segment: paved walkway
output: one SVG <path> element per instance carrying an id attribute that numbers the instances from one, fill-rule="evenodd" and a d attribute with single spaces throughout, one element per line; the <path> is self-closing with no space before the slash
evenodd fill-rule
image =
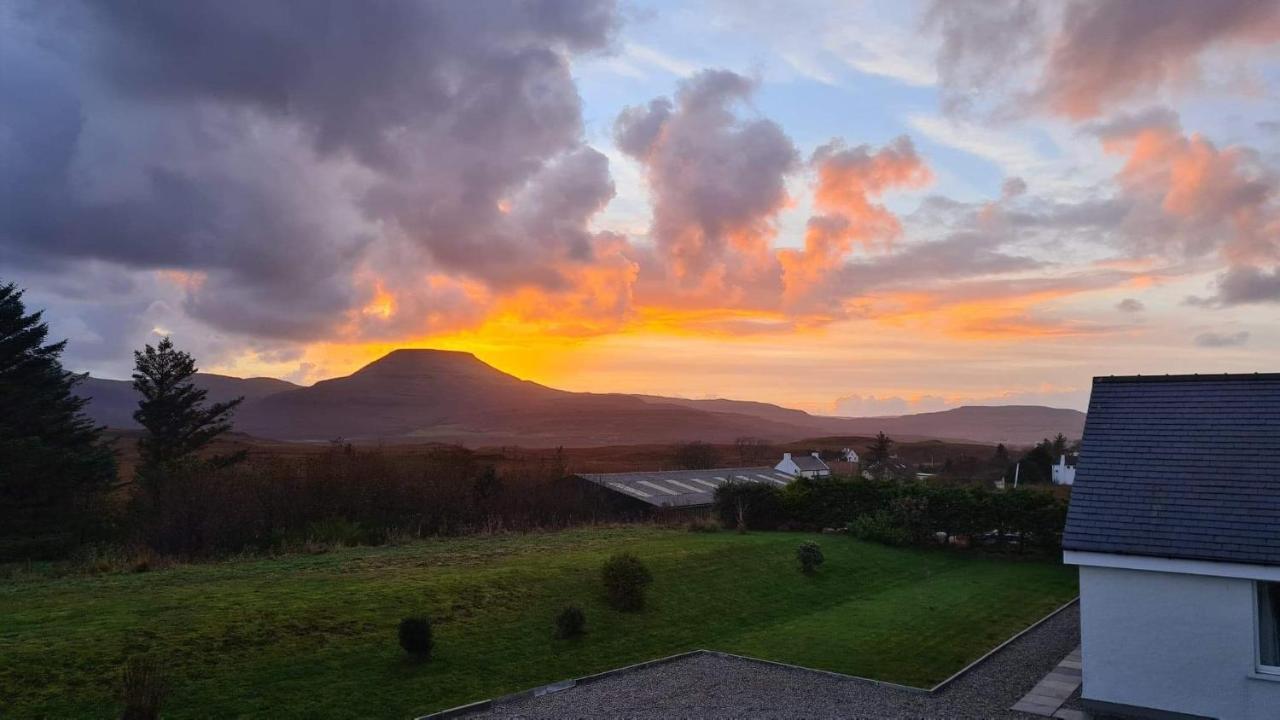
<path id="1" fill-rule="evenodd" d="M 1077 646 L 1010 709 L 1063 720 L 1078 720 L 1084 715 L 1074 710 L 1059 710 L 1080 686 L 1082 682 L 1082 667 L 1081 648 Z"/>
<path id="2" fill-rule="evenodd" d="M 544 693 L 473 708 L 464 715 L 471 720 L 523 720 L 573 718 L 625 718 L 636 720 L 683 718 L 848 718 L 884 720 L 1036 720 L 1036 716 L 1011 708 L 1036 682 L 1054 670 L 1057 662 L 1079 645 L 1079 607 L 1072 605 L 1012 642 L 935 693 L 712 653 L 704 653 L 613 675 L 589 683 L 544 689 Z"/>

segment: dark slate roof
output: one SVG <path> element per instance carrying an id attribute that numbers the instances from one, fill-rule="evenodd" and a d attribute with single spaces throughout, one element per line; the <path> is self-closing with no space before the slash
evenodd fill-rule
<path id="1" fill-rule="evenodd" d="M 811 455 L 793 455 L 792 460 L 800 471 L 818 471 L 829 470 L 829 467 L 822 460 Z"/>
<path id="2" fill-rule="evenodd" d="M 715 469 L 591 474 L 580 474 L 579 477 L 613 491 L 629 496 L 658 507 L 695 507 L 712 505 L 715 489 L 726 482 L 764 482 L 782 487 L 791 482 L 794 478 L 771 467 L 747 467 L 743 468 L 713 468 Z"/>
<path id="3" fill-rule="evenodd" d="M 1067 550 L 1272 565 L 1280 565 L 1280 374 L 1094 378 L 1063 544 Z"/>

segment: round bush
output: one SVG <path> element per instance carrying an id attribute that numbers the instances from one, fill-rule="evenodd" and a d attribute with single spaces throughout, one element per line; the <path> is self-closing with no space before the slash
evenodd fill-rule
<path id="1" fill-rule="evenodd" d="M 408 654 L 421 661 L 429 660 L 434 646 L 431 624 L 429 619 L 425 616 L 415 616 L 401 619 L 398 632 L 400 645 Z"/>
<path id="2" fill-rule="evenodd" d="M 556 618 L 556 638 L 568 638 L 580 636 L 584 632 L 585 624 L 585 615 L 582 609 L 576 606 L 570 605 L 562 609 Z"/>
<path id="3" fill-rule="evenodd" d="M 812 575 L 825 560 L 820 547 L 815 541 L 805 541 L 798 546 L 797 553 L 797 557 L 799 561 L 801 570 L 807 575 Z"/>
<path id="4" fill-rule="evenodd" d="M 645 588 L 653 581 L 650 572 L 636 556 L 630 553 L 618 553 L 609 558 L 602 569 L 602 578 L 605 588 L 607 600 L 611 606 L 620 611 L 633 612 L 643 608 L 645 601 Z"/>

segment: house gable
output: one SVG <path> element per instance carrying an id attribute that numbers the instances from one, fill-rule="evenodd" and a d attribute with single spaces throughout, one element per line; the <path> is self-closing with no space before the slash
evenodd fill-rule
<path id="1" fill-rule="evenodd" d="M 1280 374 L 1252 375 L 1121 377 L 1095 377 L 1063 542 L 1066 551 L 1280 566 Z"/>

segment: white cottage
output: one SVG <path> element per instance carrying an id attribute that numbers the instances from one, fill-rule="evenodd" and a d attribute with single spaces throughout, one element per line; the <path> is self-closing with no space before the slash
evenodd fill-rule
<path id="1" fill-rule="evenodd" d="M 814 452 L 807 456 L 803 455 L 795 456 L 788 452 L 783 454 L 782 460 L 775 466 L 774 470 L 796 477 L 805 477 L 809 478 L 831 476 L 831 470 L 820 457 L 818 452 Z"/>
<path id="2" fill-rule="evenodd" d="M 1280 453 L 1280 374 L 1095 378 L 1064 538 L 1064 561 L 1079 567 L 1083 677 L 1082 702 L 1095 713 L 1138 718 L 1217 718 L 1221 720 L 1275 720 L 1280 717 L 1280 469 L 1273 461 Z"/>

